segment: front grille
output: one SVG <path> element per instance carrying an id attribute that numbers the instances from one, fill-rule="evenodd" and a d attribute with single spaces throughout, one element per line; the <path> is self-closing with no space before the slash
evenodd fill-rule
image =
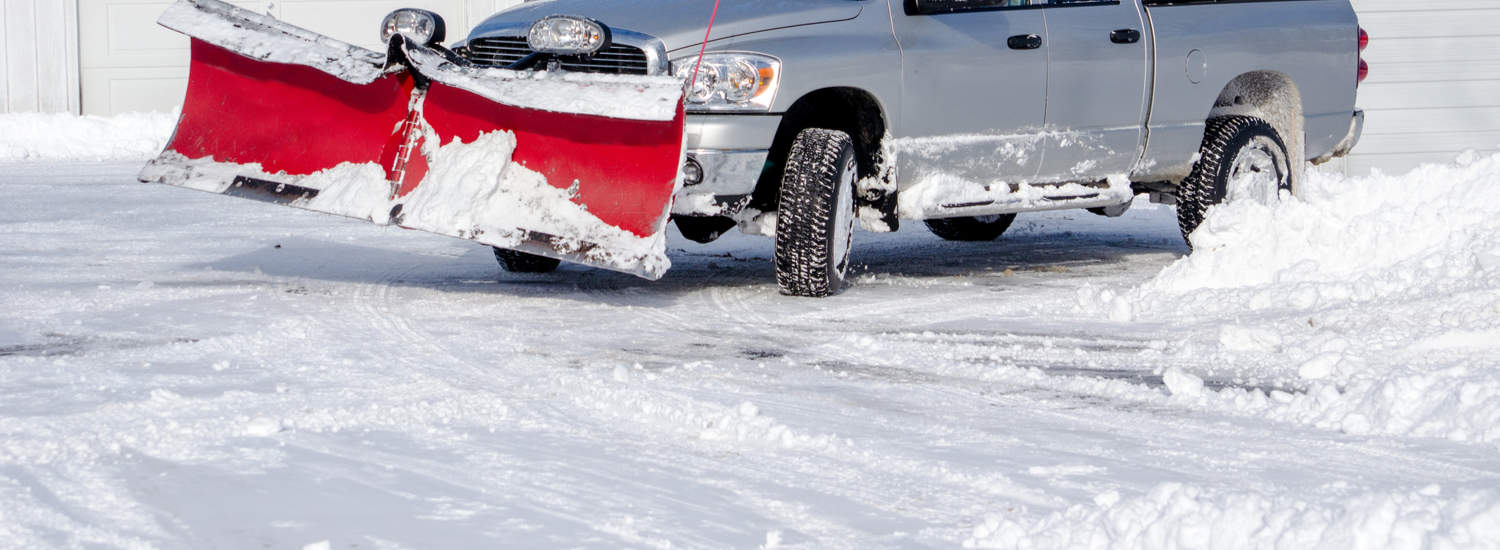
<path id="1" fill-rule="evenodd" d="M 549 61 L 556 60 L 561 70 L 577 72 L 644 75 L 648 73 L 648 62 L 644 51 L 639 48 L 626 45 L 614 44 L 588 56 L 542 54 L 546 56 L 536 67 L 545 68 Z M 525 37 L 487 37 L 473 40 L 466 45 L 470 61 L 480 66 L 505 68 L 533 53 Z"/>

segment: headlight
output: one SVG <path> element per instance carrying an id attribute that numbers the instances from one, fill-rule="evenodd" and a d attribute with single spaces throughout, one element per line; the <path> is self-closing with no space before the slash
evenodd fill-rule
<path id="1" fill-rule="evenodd" d="M 782 63 L 777 58 L 761 54 L 729 52 L 705 53 L 699 66 L 697 79 L 689 87 L 686 107 L 690 110 L 731 111 L 764 111 L 770 109 L 778 87 Z M 675 75 L 691 79 L 697 56 L 690 56 L 673 61 L 673 71 Z"/>
<path id="2" fill-rule="evenodd" d="M 528 33 L 528 44 L 532 50 L 539 52 L 569 55 L 589 55 L 608 45 L 610 38 L 609 30 L 600 23 L 582 17 L 566 16 L 549 16 L 534 22 Z"/>
<path id="3" fill-rule="evenodd" d="M 439 15 L 430 11 L 414 9 L 399 9 L 386 16 L 381 25 L 381 41 L 388 43 L 395 35 L 399 34 L 411 41 L 426 46 L 441 43 L 445 38 L 445 23 Z"/>

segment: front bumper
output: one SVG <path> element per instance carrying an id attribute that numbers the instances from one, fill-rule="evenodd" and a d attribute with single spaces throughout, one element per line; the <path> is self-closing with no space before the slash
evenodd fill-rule
<path id="1" fill-rule="evenodd" d="M 703 174 L 700 182 L 690 185 L 686 181 L 674 200 L 673 215 L 713 216 L 733 215 L 745 206 L 754 190 L 769 157 L 770 147 L 781 121 L 780 115 L 689 115 L 687 122 L 687 162 L 696 164 Z"/>

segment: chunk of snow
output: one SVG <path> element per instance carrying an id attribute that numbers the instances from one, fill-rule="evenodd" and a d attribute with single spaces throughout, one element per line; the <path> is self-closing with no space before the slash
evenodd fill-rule
<path id="1" fill-rule="evenodd" d="M 1279 334 L 1272 330 L 1259 328 L 1234 325 L 1224 325 L 1219 332 L 1219 343 L 1226 349 L 1237 351 L 1254 351 L 1273 352 L 1279 350 L 1282 340 Z"/>
<path id="2" fill-rule="evenodd" d="M 1176 367 L 1165 369 L 1163 376 L 1163 381 L 1173 396 L 1196 397 L 1203 393 L 1204 382 L 1200 377 L 1187 373 Z"/>
<path id="3" fill-rule="evenodd" d="M 257 417 L 247 422 L 244 426 L 244 434 L 255 437 L 267 437 L 279 432 L 283 429 L 280 421 L 266 417 Z"/>
<path id="4" fill-rule="evenodd" d="M 1314 380 L 1326 378 L 1333 373 L 1334 367 L 1342 360 L 1342 355 L 1338 353 L 1325 353 L 1319 355 L 1308 361 L 1303 363 L 1298 369 L 1298 373 L 1300 377 L 1306 380 Z"/>
<path id="5" fill-rule="evenodd" d="M 753 418 L 759 415 L 759 408 L 754 404 L 750 402 L 744 402 L 739 405 L 738 410 L 741 417 L 746 419 Z"/>
<path id="6" fill-rule="evenodd" d="M 778 530 L 773 530 L 766 532 L 764 542 L 760 547 L 762 550 L 773 550 L 781 547 L 782 539 L 782 531 Z"/>

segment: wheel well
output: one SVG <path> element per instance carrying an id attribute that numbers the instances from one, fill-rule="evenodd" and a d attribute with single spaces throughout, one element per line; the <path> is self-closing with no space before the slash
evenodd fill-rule
<path id="1" fill-rule="evenodd" d="M 834 87 L 816 90 L 799 98 L 785 113 L 773 140 L 766 169 L 761 172 L 750 206 L 762 211 L 776 210 L 787 153 L 798 133 L 807 128 L 824 128 L 844 131 L 852 137 L 859 157 L 860 177 L 874 175 L 880 162 L 880 144 L 887 127 L 883 111 L 873 95 L 861 89 L 846 87 Z"/>
<path id="2" fill-rule="evenodd" d="M 1301 169 L 1306 160 L 1303 106 L 1300 90 L 1290 76 L 1283 73 L 1271 71 L 1256 71 L 1243 74 L 1230 81 L 1217 98 L 1209 116 L 1210 119 L 1227 116 L 1252 116 L 1266 121 L 1278 132 L 1287 147 L 1294 173 L 1292 177 L 1294 188 L 1300 179 Z"/>

